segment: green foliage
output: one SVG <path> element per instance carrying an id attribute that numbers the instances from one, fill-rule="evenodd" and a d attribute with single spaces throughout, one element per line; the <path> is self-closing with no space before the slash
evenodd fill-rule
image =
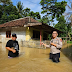
<path id="1" fill-rule="evenodd" d="M 0 4 L 0 18 L 1 18 L 3 13 L 2 10 L 2 6 Z"/>
<path id="2" fill-rule="evenodd" d="M 17 4 L 17 8 L 20 15 L 22 15 L 22 17 L 26 17 L 29 16 L 35 19 L 40 19 L 41 17 L 39 13 L 40 12 L 36 12 L 30 11 L 32 9 L 28 8 L 25 8 L 24 10 L 23 3 L 22 4 L 20 0 Z"/>
<path id="3" fill-rule="evenodd" d="M 55 7 L 56 9 L 52 12 L 56 12 L 56 17 L 60 17 L 62 14 L 63 13 L 65 12 L 65 7 L 67 2 L 63 1 L 61 2 L 57 2 L 55 3 Z"/>
<path id="4" fill-rule="evenodd" d="M 17 4 L 17 9 L 20 15 L 22 15 L 23 10 L 24 6 L 23 8 L 23 2 L 22 5 L 20 0 Z"/>
<path id="5" fill-rule="evenodd" d="M 67 2 L 66 1 L 58 2 L 56 1 L 58 0 L 41 0 L 40 3 L 42 6 L 41 10 L 42 8 L 42 12 L 40 13 L 45 14 L 46 14 L 45 17 L 46 18 L 47 16 L 47 19 L 50 15 L 51 16 L 51 20 L 48 19 L 48 20 L 53 22 L 53 19 L 56 18 L 60 17 L 62 14 L 63 12 L 64 14 L 66 4 Z"/>
<path id="6" fill-rule="evenodd" d="M 64 16 L 60 16 L 62 17 L 57 18 L 57 21 L 59 21 L 55 26 L 55 28 L 60 29 L 60 31 L 66 31 L 66 26 L 65 28 L 66 24 L 65 25 L 66 22 L 64 18 Z"/>
<path id="7" fill-rule="evenodd" d="M 68 40 L 67 43 L 72 43 L 72 41 Z"/>
<path id="8" fill-rule="evenodd" d="M 48 18 L 48 17 L 43 16 L 40 20 L 37 21 L 50 25 Z"/>
<path id="9" fill-rule="evenodd" d="M 0 24 L 2 24 L 9 21 L 17 19 L 28 16 L 30 16 L 35 19 L 40 19 L 41 17 L 39 13 L 40 12 L 36 12 L 30 11 L 30 8 L 28 8 L 24 9 L 23 5 L 24 4 L 19 1 L 17 4 L 17 7 L 12 4 L 11 0 L 0 0 L 0 4 L 1 2 L 0 7 Z"/>
<path id="10" fill-rule="evenodd" d="M 29 16 L 35 19 L 40 19 L 41 17 L 39 12 L 36 12 L 30 11 L 30 8 L 27 8 L 23 10 L 23 17 Z"/>
<path id="11" fill-rule="evenodd" d="M 68 36 L 70 39 L 71 41 L 71 34 L 72 36 L 70 24 L 66 24 L 66 22 L 64 18 L 64 16 L 62 16 L 56 19 L 59 21 L 54 27 L 59 30 L 64 32 L 64 33 L 59 35 L 59 36 L 64 37 Z"/>
<path id="12" fill-rule="evenodd" d="M 30 16 L 35 19 L 40 19 L 41 17 L 39 13 L 39 12 L 34 13 L 32 10 L 29 14 L 29 16 Z"/>
<path id="13" fill-rule="evenodd" d="M 0 24 L 2 24 L 9 21 L 23 17 L 18 13 L 16 6 L 13 6 L 13 4 L 8 4 L 10 5 L 4 5 L 6 6 L 0 5 Z"/>
<path id="14" fill-rule="evenodd" d="M 62 16 L 58 18 L 57 17 L 58 23 L 53 27 L 63 32 L 66 32 L 64 33 L 59 35 L 62 37 L 66 37 L 67 30 L 66 19 L 65 21 L 64 16 Z"/>
<path id="15" fill-rule="evenodd" d="M 71 32 L 71 25 L 69 24 L 67 24 L 67 32 Z"/>
<path id="16" fill-rule="evenodd" d="M 27 8 L 23 10 L 23 17 L 29 16 L 30 10 L 30 8 Z"/>
<path id="17" fill-rule="evenodd" d="M 7 5 L 12 4 L 11 0 L 0 0 L 0 4 L 1 2 L 3 6 Z"/>

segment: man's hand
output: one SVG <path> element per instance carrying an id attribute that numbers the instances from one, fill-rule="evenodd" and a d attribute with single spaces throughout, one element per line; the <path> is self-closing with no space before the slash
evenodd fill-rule
<path id="1" fill-rule="evenodd" d="M 6 47 L 6 49 L 13 52 L 14 53 L 16 53 L 16 50 L 14 48 Z"/>
<path id="2" fill-rule="evenodd" d="M 42 42 L 41 43 L 41 44 L 45 46 L 47 45 Z"/>
<path id="3" fill-rule="evenodd" d="M 13 49 L 12 52 L 15 53 L 16 53 L 16 50 Z"/>
<path id="4" fill-rule="evenodd" d="M 51 43 L 51 45 L 54 45 L 54 43 Z"/>
<path id="5" fill-rule="evenodd" d="M 56 47 L 56 44 L 52 43 L 50 44 Z"/>
<path id="6" fill-rule="evenodd" d="M 42 45 L 45 45 L 43 44 L 45 43 L 41 42 Z"/>

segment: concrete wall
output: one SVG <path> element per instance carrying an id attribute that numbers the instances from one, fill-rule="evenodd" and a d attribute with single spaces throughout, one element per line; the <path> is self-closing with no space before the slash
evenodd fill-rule
<path id="1" fill-rule="evenodd" d="M 1 40 L 4 44 L 5 43 L 9 40 L 12 38 L 6 38 L 6 31 L 11 30 L 11 34 L 14 33 L 18 34 L 17 35 L 17 39 L 19 43 L 20 42 L 23 40 L 23 41 L 26 40 L 26 28 L 22 27 L 18 27 L 17 29 L 16 27 L 14 28 L 9 29 L 11 28 L 7 29 L 9 28 L 5 29 L 7 28 L 1 29 L 0 30 L 0 37 L 1 35 L 0 42 Z"/>
<path id="2" fill-rule="evenodd" d="M 17 40 L 19 41 L 24 40 L 22 41 L 26 40 L 26 28 L 22 27 L 19 28 L 15 29 L 17 28 L 12 28 L 11 34 L 14 33 L 18 34 L 17 35 Z"/>

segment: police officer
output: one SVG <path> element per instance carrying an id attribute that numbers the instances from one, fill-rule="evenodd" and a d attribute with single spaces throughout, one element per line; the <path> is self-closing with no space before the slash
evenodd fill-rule
<path id="1" fill-rule="evenodd" d="M 60 50 L 62 47 L 62 39 L 58 37 L 57 38 L 58 34 L 57 31 L 53 31 L 52 36 L 52 38 L 49 45 L 47 45 L 42 42 L 41 44 L 47 47 L 50 47 L 50 59 L 52 59 L 52 61 L 57 63 L 61 61 L 59 61 L 60 55 Z"/>

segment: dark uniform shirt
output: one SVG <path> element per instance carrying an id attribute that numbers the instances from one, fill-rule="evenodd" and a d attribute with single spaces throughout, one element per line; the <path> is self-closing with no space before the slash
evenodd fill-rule
<path id="1" fill-rule="evenodd" d="M 16 50 L 16 53 L 14 53 L 11 51 L 8 52 L 8 56 L 13 57 L 15 57 L 19 55 L 19 46 L 18 41 L 14 40 L 16 41 L 10 40 L 9 40 L 6 45 L 6 47 L 8 47 L 12 48 Z"/>

